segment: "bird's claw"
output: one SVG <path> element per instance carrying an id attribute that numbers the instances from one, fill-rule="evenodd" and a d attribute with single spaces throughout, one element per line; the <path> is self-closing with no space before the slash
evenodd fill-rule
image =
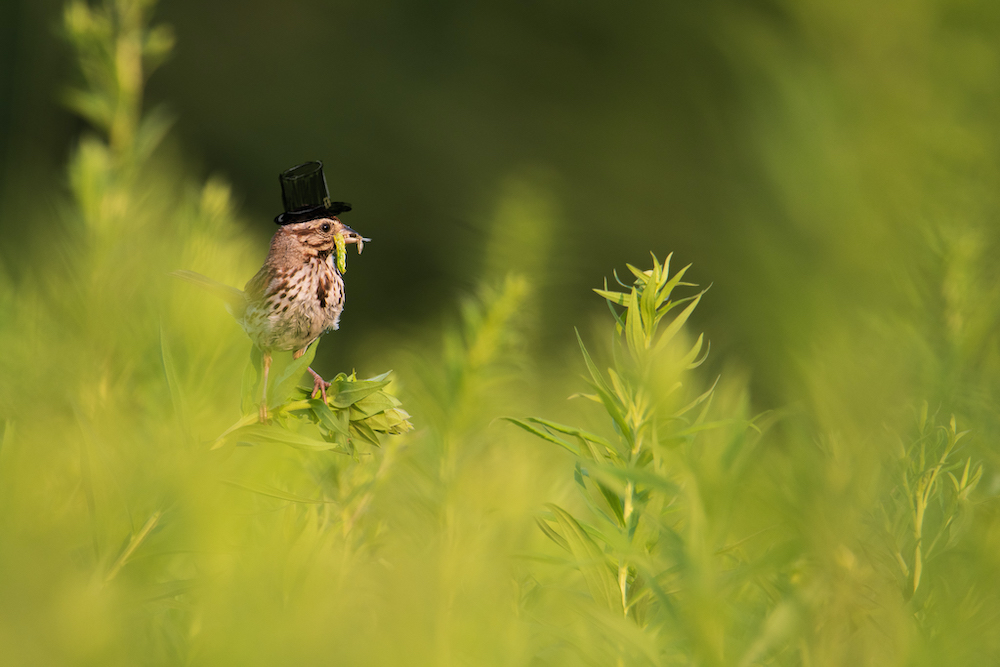
<path id="1" fill-rule="evenodd" d="M 259 406 L 259 420 L 261 424 L 268 424 L 268 412 L 267 408 L 266 401 L 262 401 Z"/>
<path id="2" fill-rule="evenodd" d="M 327 399 L 326 389 L 331 386 L 332 383 L 324 380 L 321 376 L 310 368 L 308 368 L 309 372 L 314 376 L 314 386 L 311 395 L 312 398 L 316 398 L 317 394 L 321 394 L 324 404 L 328 402 Z"/>

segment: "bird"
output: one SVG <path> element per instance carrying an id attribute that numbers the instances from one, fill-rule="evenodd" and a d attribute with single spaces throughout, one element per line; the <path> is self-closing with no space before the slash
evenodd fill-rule
<path id="1" fill-rule="evenodd" d="M 334 216 L 325 216 L 301 222 L 284 224 L 273 236 L 267 257 L 261 269 L 247 283 L 243 290 L 221 283 L 194 271 L 182 270 L 171 272 L 174 276 L 195 284 L 223 298 L 228 311 L 237 321 L 263 356 L 263 390 L 259 411 L 260 422 L 267 423 L 267 379 L 274 351 L 293 351 L 293 359 L 299 359 L 311 344 L 324 333 L 339 328 L 339 320 L 345 304 L 345 284 L 336 262 L 337 236 L 341 237 L 343 244 L 355 244 L 360 254 L 367 239 Z M 313 396 L 320 394 L 326 403 L 326 390 L 331 384 L 309 367 L 314 380 Z"/>

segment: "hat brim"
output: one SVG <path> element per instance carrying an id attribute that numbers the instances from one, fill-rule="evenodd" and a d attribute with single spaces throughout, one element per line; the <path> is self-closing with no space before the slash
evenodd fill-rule
<path id="1" fill-rule="evenodd" d="M 320 206 L 283 213 L 275 217 L 275 224 L 282 225 L 298 223 L 324 217 L 328 217 L 351 211 L 352 209 L 351 205 L 345 202 L 333 202 L 328 206 Z"/>

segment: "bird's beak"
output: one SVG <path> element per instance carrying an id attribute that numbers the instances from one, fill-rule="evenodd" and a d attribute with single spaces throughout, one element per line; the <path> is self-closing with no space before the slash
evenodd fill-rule
<path id="1" fill-rule="evenodd" d="M 372 239 L 363 237 L 350 227 L 341 223 L 343 226 L 342 232 L 346 243 L 356 243 L 359 254 L 362 254 L 364 243 L 370 241 Z"/>

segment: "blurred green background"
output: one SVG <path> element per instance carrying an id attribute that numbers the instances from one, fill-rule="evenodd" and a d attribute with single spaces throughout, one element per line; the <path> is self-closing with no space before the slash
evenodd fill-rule
<path id="1" fill-rule="evenodd" d="M 488 664 L 838 665 L 991 664 L 997 661 L 999 551 L 1000 323 L 1000 5 L 984 0 L 636 3 L 393 2 L 108 0 L 109 24 L 54 0 L 5 0 L 0 7 L 0 643 L 15 664 L 330 664 Z M 208 447 L 236 418 L 249 341 L 214 301 L 166 278 L 185 267 L 240 287 L 261 265 L 280 205 L 278 172 L 311 158 L 324 160 L 332 196 L 355 205 L 344 221 L 373 240 L 362 257 L 350 256 L 343 327 L 320 343 L 315 367 L 327 376 L 356 368 L 363 378 L 395 368 L 393 384 L 417 429 L 353 459 L 276 447 Z M 702 417 L 717 428 L 653 450 L 647 500 L 670 495 L 647 545 L 600 542 L 606 556 L 667 577 L 644 622 L 596 610 L 586 562 L 566 556 L 534 523 L 549 501 L 569 508 L 597 539 L 602 514 L 584 494 L 580 461 L 496 418 L 538 414 L 621 437 L 600 407 L 564 398 L 586 389 L 574 325 L 603 367 L 650 391 L 654 422 L 722 380 Z M 712 352 L 697 372 L 663 366 L 631 377 L 608 345 L 611 319 L 593 289 L 630 263 L 648 269 L 650 250 L 709 289 L 686 325 L 685 346 L 704 330 Z M 173 32 L 145 33 L 142 7 Z M 923 539 L 920 489 L 931 489 Z"/>
<path id="2" fill-rule="evenodd" d="M 989 198 L 990 152 L 973 146 L 993 144 L 992 12 L 987 3 L 884 3 L 879 9 L 831 3 L 734 2 L 680 3 L 492 3 L 292 2 L 200 3 L 175 0 L 157 6 L 156 17 L 173 27 L 179 44 L 172 57 L 149 81 L 145 106 L 163 105 L 176 119 L 175 139 L 193 176 L 220 174 L 231 183 L 249 229 L 264 244 L 280 206 L 277 172 L 306 159 L 324 159 L 333 195 L 355 204 L 349 221 L 375 240 L 373 260 L 354 262 L 344 330 L 320 353 L 322 365 L 352 364 L 367 332 L 433 321 L 477 281 L 494 221 L 512 204 L 547 220 L 540 242 L 547 269 L 531 277 L 543 294 L 543 346 L 565 344 L 580 313 L 595 307 L 586 293 L 611 270 L 652 250 L 694 262 L 696 280 L 716 285 L 697 321 L 711 327 L 714 346 L 754 365 L 753 380 L 771 395 L 788 347 L 805 345 L 826 308 L 815 306 L 820 291 L 850 308 L 893 300 L 890 260 L 905 249 L 939 197 L 931 182 L 971 173 Z M 24 238 L 18 214 L 43 203 L 80 123 L 56 102 L 72 71 L 70 53 L 58 35 L 59 1 L 5 2 L 2 135 L 7 188 L 4 234 Z M 16 263 L 15 242 L 4 253 Z"/>

